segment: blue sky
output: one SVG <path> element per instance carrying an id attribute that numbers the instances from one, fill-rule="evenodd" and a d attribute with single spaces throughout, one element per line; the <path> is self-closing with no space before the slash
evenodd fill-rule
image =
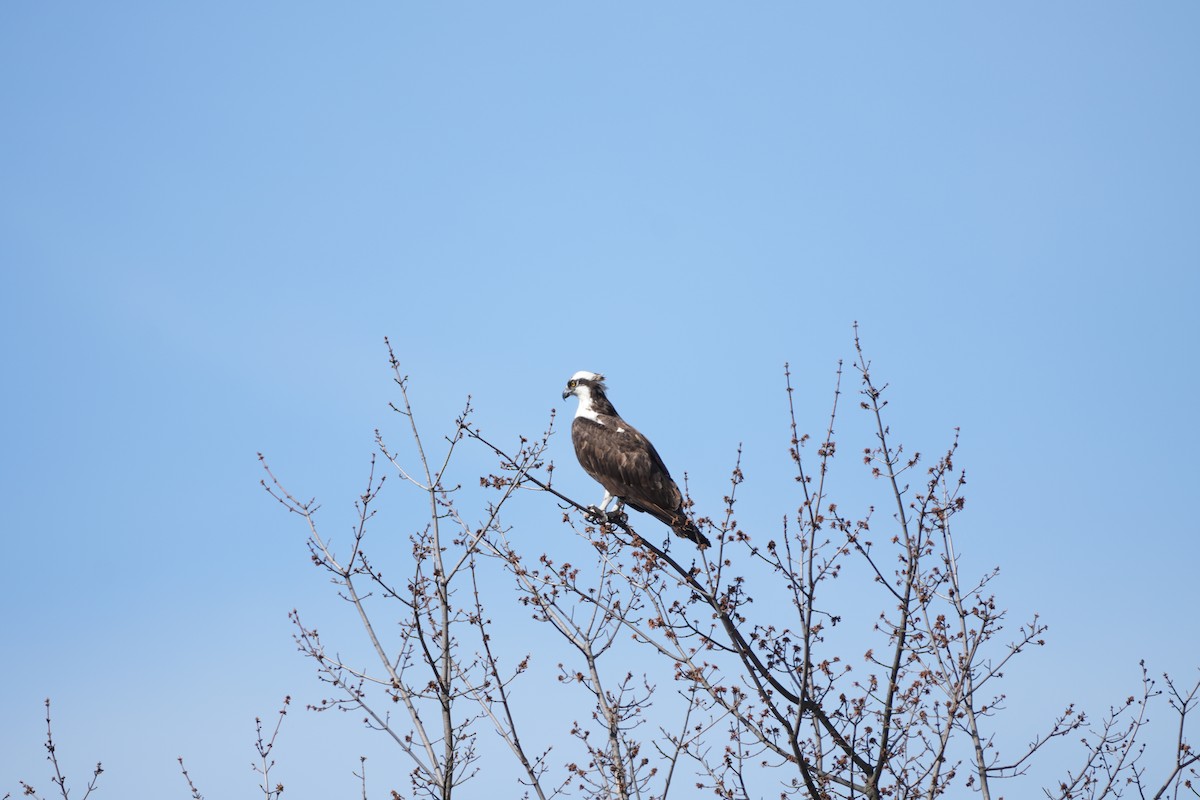
<path id="1" fill-rule="evenodd" d="M 1074 699 L 1098 711 L 1135 688 L 1138 660 L 1187 676 L 1197 667 L 1194 568 L 1200 555 L 1194 511 L 1200 227 L 1200 11 L 1194 3 L 823 4 L 383 4 L 207 3 L 0 5 L 0 332 L 4 346 L 0 519 L 9 567 L 0 586 L 7 654 L 0 665 L 0 792 L 42 780 L 41 699 L 53 697 L 63 753 L 76 780 L 102 759 L 106 797 L 186 796 L 173 759 L 183 754 L 206 797 L 250 793 L 253 719 L 296 697 L 281 743 L 281 776 L 302 797 L 352 791 L 357 754 L 369 752 L 384 778 L 389 751 L 349 721 L 299 713 L 322 692 L 290 641 L 289 609 L 340 619 L 327 585 L 308 564 L 303 530 L 262 494 L 255 453 L 262 450 L 291 488 L 325 501 L 330 527 L 347 526 L 378 426 L 398 434 L 382 337 L 392 339 L 432 435 L 445 431 L 470 392 L 481 427 L 501 438 L 540 431 L 568 376 L 579 368 L 606 372 L 617 407 L 655 440 L 674 472 L 685 472 L 700 503 L 718 504 L 737 443 L 745 443 L 747 520 L 768 529 L 788 509 L 783 362 L 791 362 L 803 426 L 822 430 L 838 359 L 850 359 L 856 319 L 878 373 L 892 383 L 893 429 L 914 449 L 936 453 L 960 426 L 970 494 L 959 532 L 969 565 L 1003 567 L 998 593 L 1017 621 L 1038 610 L 1051 625 L 1049 643 L 1013 674 L 1014 714 L 1044 712 Z M 866 422 L 846 411 L 841 470 L 853 477 Z M 553 446 L 563 487 L 593 493 L 560 435 Z M 546 509 L 525 501 L 519 517 L 545 536 L 564 535 Z"/>

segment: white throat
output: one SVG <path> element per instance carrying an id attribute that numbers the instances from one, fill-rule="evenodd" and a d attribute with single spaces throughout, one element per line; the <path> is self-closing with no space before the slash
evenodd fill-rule
<path id="1" fill-rule="evenodd" d="M 591 420 L 599 424 L 603 425 L 596 411 L 593 406 L 593 401 L 590 388 L 585 385 L 580 385 L 575 389 L 575 393 L 579 401 L 575 417 L 583 417 Z"/>

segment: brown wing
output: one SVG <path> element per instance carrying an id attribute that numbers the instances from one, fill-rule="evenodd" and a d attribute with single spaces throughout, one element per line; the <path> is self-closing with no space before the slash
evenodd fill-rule
<path id="1" fill-rule="evenodd" d="M 585 471 L 611 494 L 636 510 L 650 513 L 669 525 L 677 517 L 682 501 L 681 494 L 657 451 L 645 436 L 619 418 L 603 415 L 602 424 L 583 417 L 576 417 L 572 426 L 572 436 L 578 460 Z"/>

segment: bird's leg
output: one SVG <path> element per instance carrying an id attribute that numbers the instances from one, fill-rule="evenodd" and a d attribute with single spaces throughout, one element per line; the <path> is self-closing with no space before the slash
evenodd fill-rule
<path id="1" fill-rule="evenodd" d="M 612 503 L 614 497 L 606 490 L 600 504 L 587 507 L 587 513 L 589 517 L 598 522 L 603 523 L 608 521 L 607 507 Z"/>
<path id="2" fill-rule="evenodd" d="M 628 518 L 623 509 L 625 505 L 623 499 L 614 496 L 606 490 L 601 503 L 597 506 L 590 506 L 587 510 L 588 516 L 598 523 L 624 523 Z M 617 504 L 612 512 L 607 511 L 608 506 L 615 500 Z"/>

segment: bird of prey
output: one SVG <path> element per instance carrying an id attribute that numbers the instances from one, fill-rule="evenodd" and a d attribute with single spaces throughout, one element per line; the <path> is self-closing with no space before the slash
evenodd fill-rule
<path id="1" fill-rule="evenodd" d="M 581 370 L 571 377 L 562 396 L 564 400 L 574 394 L 580 401 L 572 426 L 572 438 L 578 460 L 585 471 L 604 488 L 605 493 L 598 510 L 601 516 L 607 516 L 607 509 L 614 499 L 618 500 L 617 513 L 624 504 L 637 511 L 650 514 L 670 527 L 676 535 L 689 539 L 703 549 L 709 547 L 710 542 L 687 516 L 682 507 L 682 495 L 657 451 L 647 438 L 619 416 L 607 396 L 603 375 Z"/>

